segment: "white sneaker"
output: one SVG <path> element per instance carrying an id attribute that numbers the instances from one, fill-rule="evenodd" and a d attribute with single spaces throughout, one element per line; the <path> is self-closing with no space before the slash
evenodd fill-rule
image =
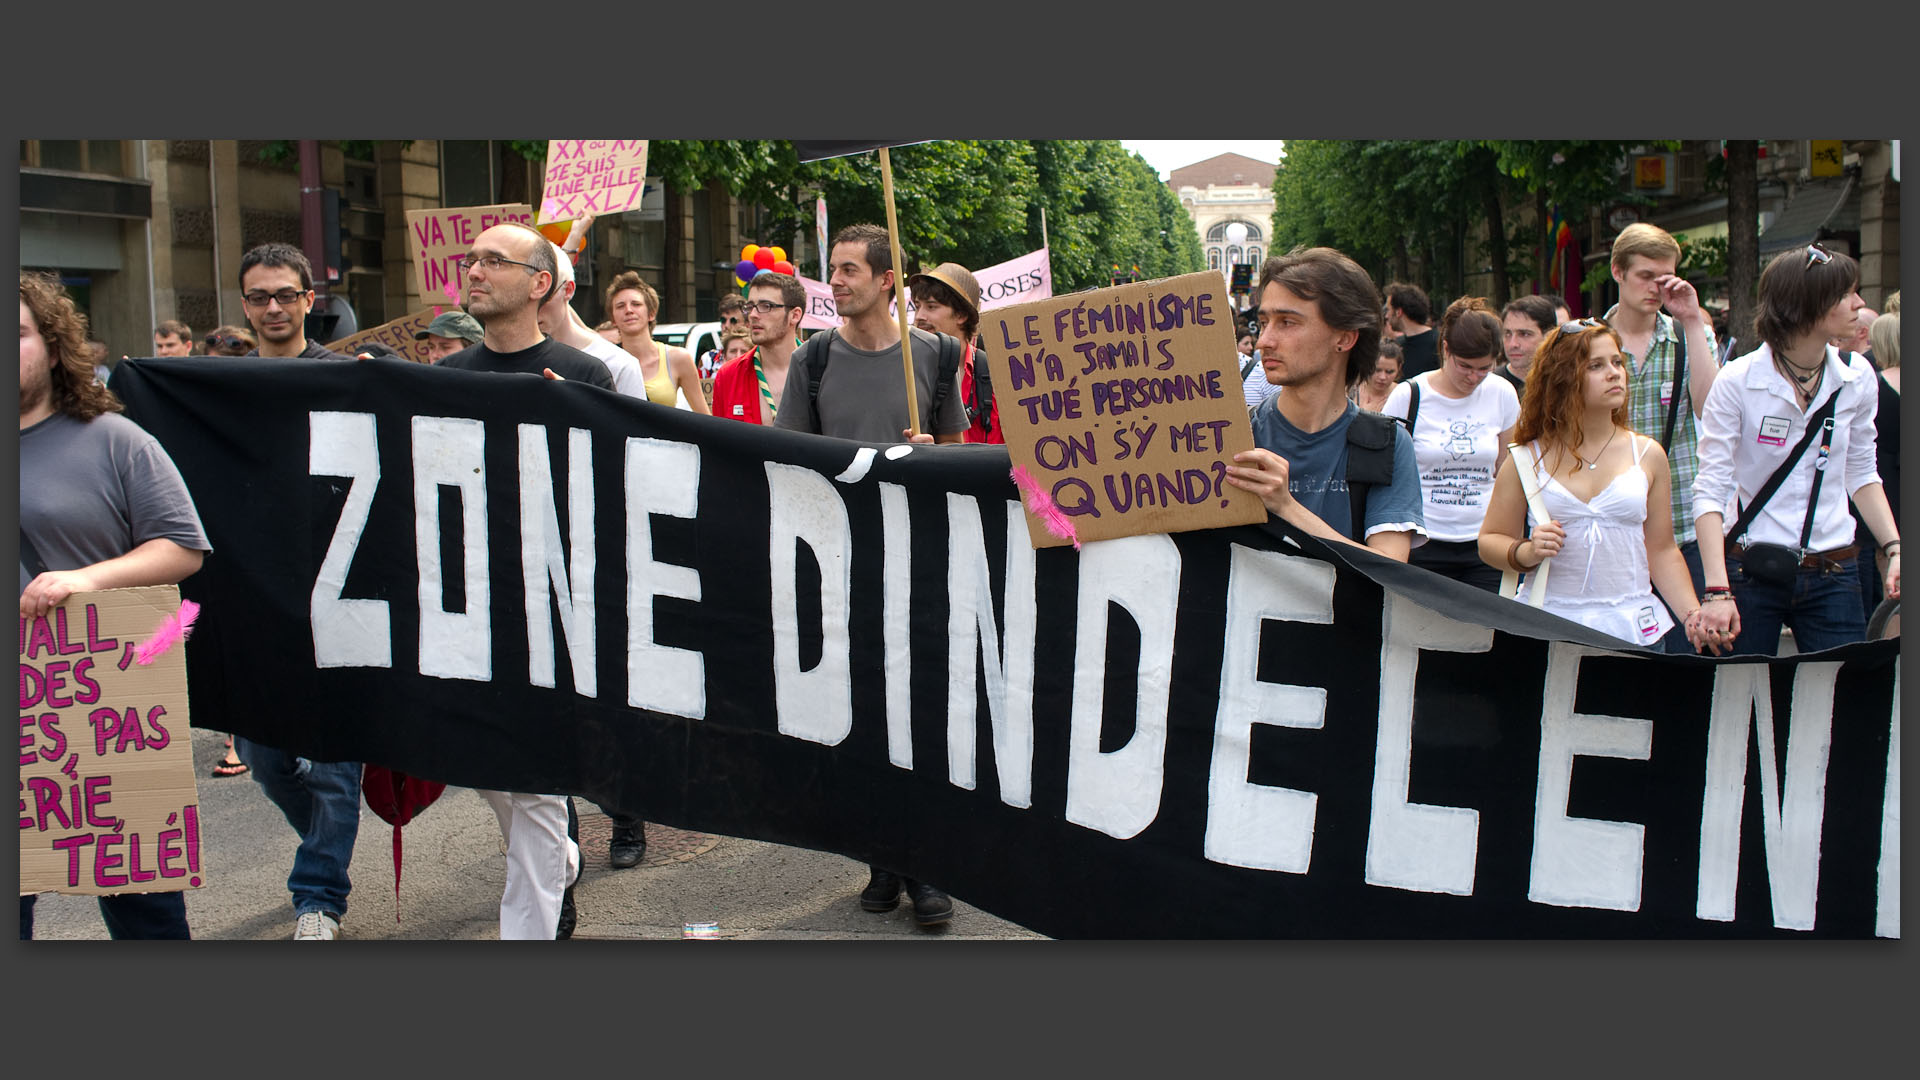
<path id="1" fill-rule="evenodd" d="M 292 940 L 299 941 L 311 940 L 328 941 L 334 940 L 338 934 L 339 924 L 335 918 L 323 912 L 317 911 L 311 911 L 300 914 Z"/>

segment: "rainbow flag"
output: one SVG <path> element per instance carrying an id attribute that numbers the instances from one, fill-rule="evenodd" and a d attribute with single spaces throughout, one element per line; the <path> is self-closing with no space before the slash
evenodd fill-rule
<path id="1" fill-rule="evenodd" d="M 1548 284 L 1551 291 L 1558 293 L 1564 293 L 1562 281 L 1562 269 L 1567 251 L 1574 243 L 1573 231 L 1556 204 L 1553 209 L 1549 233 L 1552 242 L 1553 252 L 1549 262 Z"/>

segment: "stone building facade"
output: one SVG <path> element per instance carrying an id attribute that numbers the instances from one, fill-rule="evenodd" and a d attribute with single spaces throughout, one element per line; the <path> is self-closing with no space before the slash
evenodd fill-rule
<path id="1" fill-rule="evenodd" d="M 1269 244 L 1274 206 L 1273 187 L 1276 165 L 1233 153 L 1226 153 L 1171 171 L 1167 182 L 1193 219 L 1209 269 L 1217 269 L 1230 281 L 1232 265 L 1245 262 L 1253 266 L 1252 278 L 1257 282 L 1259 265 L 1272 253 Z M 1247 229 L 1246 239 L 1237 243 L 1229 235 L 1230 226 L 1237 222 Z"/>

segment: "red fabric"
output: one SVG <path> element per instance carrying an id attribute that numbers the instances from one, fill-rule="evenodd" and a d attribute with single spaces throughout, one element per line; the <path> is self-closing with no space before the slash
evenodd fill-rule
<path id="1" fill-rule="evenodd" d="M 713 415 L 756 424 L 764 423 L 759 380 L 754 367 L 757 349 L 723 364 L 714 376 L 712 409 Z"/>
<path id="2" fill-rule="evenodd" d="M 969 343 L 963 358 L 960 371 L 960 379 L 962 400 L 971 418 L 970 426 L 963 434 L 963 442 L 971 443 L 1004 444 L 1005 440 L 1000 423 L 999 395 L 996 391 L 990 412 L 990 431 L 987 423 L 974 414 L 974 389 L 973 368 L 975 352 L 973 345 Z"/>
<path id="3" fill-rule="evenodd" d="M 393 852 L 396 898 L 396 922 L 399 921 L 399 894 L 402 858 L 402 826 L 435 801 L 444 792 L 446 784 L 413 777 L 373 764 L 367 764 L 363 766 L 362 793 L 368 806 L 383 820 L 393 825 Z"/>

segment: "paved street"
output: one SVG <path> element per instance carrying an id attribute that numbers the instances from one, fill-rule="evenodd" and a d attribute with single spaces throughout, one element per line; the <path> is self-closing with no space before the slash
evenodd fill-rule
<path id="1" fill-rule="evenodd" d="M 616 872 L 605 863 L 610 824 L 590 801 L 578 800 L 586 868 L 575 894 L 580 916 L 574 940 L 681 939 L 687 922 L 717 922 L 721 939 L 831 940 L 889 938 L 906 940 L 1037 939 L 1041 936 L 955 900 L 955 916 L 946 929 L 927 933 L 916 928 L 906 899 L 894 911 L 880 916 L 861 911 L 856 896 L 867 880 L 866 867 L 836 855 L 731 837 L 714 836 L 648 825 L 649 853 L 642 866 Z M 396 923 L 391 827 L 365 807 L 351 869 L 354 887 L 341 939 L 496 939 L 504 866 L 499 830 L 490 808 L 469 789 L 450 789 L 405 830 Z M 197 940 L 281 940 L 291 937 L 293 918 L 285 883 L 297 837 L 250 777 L 212 778 L 209 770 L 222 754 L 223 735 L 195 729 L 193 741 L 209 886 L 188 893 L 189 921 Z M 104 939 L 107 935 L 93 898 L 45 894 L 37 901 L 37 939 Z"/>

